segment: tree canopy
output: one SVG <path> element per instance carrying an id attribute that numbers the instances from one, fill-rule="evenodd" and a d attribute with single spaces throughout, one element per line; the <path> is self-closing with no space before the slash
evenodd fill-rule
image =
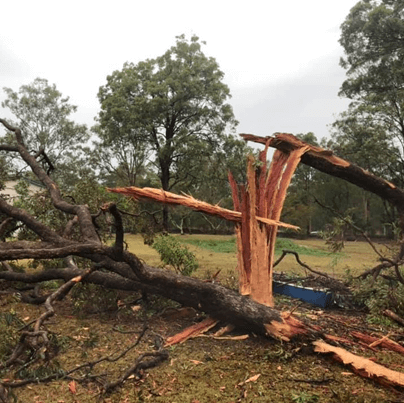
<path id="1" fill-rule="evenodd" d="M 232 130 L 237 124 L 231 107 L 227 102 L 230 96 L 229 88 L 223 81 L 224 74 L 220 69 L 215 59 L 204 54 L 202 50 L 202 42 L 194 35 L 189 41 L 183 35 L 176 38 L 176 44 L 159 57 L 136 63 L 125 63 L 122 70 L 113 72 L 107 79 L 107 84 L 101 87 L 98 95 L 101 106 L 96 130 L 104 143 L 112 142 L 123 139 L 135 149 L 139 143 L 148 145 L 153 154 L 152 159 L 164 190 L 169 190 L 186 181 L 191 173 L 191 166 L 197 167 L 203 157 L 210 155 L 224 137 L 227 129 Z M 167 211 L 165 211 L 164 222 L 167 228 L 168 218 Z"/>

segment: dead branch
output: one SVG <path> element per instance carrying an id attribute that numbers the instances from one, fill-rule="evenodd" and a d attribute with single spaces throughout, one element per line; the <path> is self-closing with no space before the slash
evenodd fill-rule
<path id="1" fill-rule="evenodd" d="M 139 356 L 136 360 L 134 365 L 129 368 L 121 378 L 114 382 L 106 385 L 105 389 L 105 393 L 109 393 L 113 391 L 117 387 L 123 384 L 132 374 L 139 379 L 141 377 L 142 371 L 155 367 L 168 359 L 169 355 L 167 350 L 160 350 L 162 351 L 151 352 L 145 353 Z M 153 357 L 153 359 L 147 360 L 144 359 L 149 357 Z"/>
<path id="2" fill-rule="evenodd" d="M 305 268 L 311 272 L 321 276 L 323 276 L 327 278 L 331 278 L 330 277 L 328 274 L 321 272 L 315 270 L 311 268 L 300 260 L 299 255 L 296 251 L 288 250 L 284 250 L 283 249 L 282 254 L 274 264 L 273 267 L 277 266 L 287 254 L 292 254 L 294 255 L 296 260 L 301 266 Z"/>
<path id="3" fill-rule="evenodd" d="M 125 356 L 138 345 L 146 333 L 149 328 L 145 325 L 134 343 L 117 355 L 113 354 L 105 356 L 93 361 L 84 363 L 70 370 L 56 373 L 50 375 L 42 378 L 35 378 L 13 381 L 6 380 L 0 381 L 0 391 L 4 391 L 5 396 L 7 396 L 7 388 L 16 388 L 36 383 L 47 383 L 56 380 L 62 379 L 71 380 L 75 380 L 79 382 L 83 382 L 89 379 L 100 377 L 100 374 L 93 375 L 89 372 L 102 362 L 114 362 L 118 361 Z M 136 360 L 135 365 L 131 366 L 124 374 L 118 381 L 105 385 L 104 393 L 110 392 L 115 388 L 120 385 L 132 374 L 139 376 L 141 375 L 141 371 L 154 367 L 168 358 L 168 352 L 165 350 L 159 350 L 161 351 L 145 353 L 139 356 Z M 83 370 L 87 370 L 86 374 L 79 378 L 73 378 L 72 374 Z M 145 361 L 143 360 L 148 357 L 156 357 L 152 360 Z"/>
<path id="4" fill-rule="evenodd" d="M 337 211 L 331 207 L 327 206 L 322 203 L 315 197 L 314 198 L 315 202 L 320 206 L 325 209 L 330 211 L 334 214 L 346 224 L 361 234 L 381 260 L 384 261 L 390 262 L 391 261 L 381 254 L 374 244 L 370 238 L 363 229 L 359 227 L 352 222 L 348 220 L 344 217 Z"/>
<path id="5" fill-rule="evenodd" d="M 23 331 L 18 343 L 10 357 L 2 366 L 6 367 L 10 366 L 17 362 L 20 362 L 21 355 L 25 353 L 26 350 L 32 350 L 36 351 L 43 346 L 45 347 L 49 344 L 48 331 L 40 330 L 46 320 L 55 314 L 55 312 L 52 304 L 56 300 L 62 300 L 72 288 L 76 284 L 89 275 L 95 268 L 95 266 L 82 274 L 73 278 L 60 287 L 46 299 L 45 304 L 46 311 L 36 320 L 34 327 L 32 331 Z"/>

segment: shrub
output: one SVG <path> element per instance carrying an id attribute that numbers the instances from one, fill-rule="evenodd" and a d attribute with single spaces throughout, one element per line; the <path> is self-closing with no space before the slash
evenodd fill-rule
<path id="1" fill-rule="evenodd" d="M 188 276 L 198 268 L 198 263 L 194 253 L 190 251 L 187 247 L 183 245 L 170 235 L 161 235 L 157 237 L 152 246 L 159 254 L 162 262 L 166 265 L 172 266 L 177 272 Z"/>

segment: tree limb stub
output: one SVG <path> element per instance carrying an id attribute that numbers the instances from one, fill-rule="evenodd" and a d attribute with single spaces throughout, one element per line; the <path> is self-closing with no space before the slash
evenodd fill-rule
<path id="1" fill-rule="evenodd" d="M 125 188 L 108 188 L 107 190 L 111 192 L 118 193 L 138 199 L 147 199 L 162 203 L 176 205 L 181 205 L 186 206 L 194 210 L 217 216 L 230 221 L 237 222 L 241 222 L 242 216 L 241 212 L 231 210 L 219 207 L 218 205 L 213 205 L 196 199 L 191 196 L 186 195 L 184 196 L 179 195 L 159 189 L 149 188 L 127 187 Z M 275 225 L 296 230 L 300 228 L 289 224 L 261 217 L 256 217 L 258 221 L 270 225 Z"/>

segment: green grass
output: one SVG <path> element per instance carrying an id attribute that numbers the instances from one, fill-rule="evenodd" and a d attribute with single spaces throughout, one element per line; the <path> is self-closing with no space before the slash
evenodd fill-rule
<path id="1" fill-rule="evenodd" d="M 236 253 L 236 242 L 235 237 L 228 239 L 221 239 L 213 240 L 215 239 L 181 238 L 179 237 L 180 242 L 198 247 L 199 248 L 205 249 L 215 253 Z M 296 244 L 293 240 L 280 238 L 276 242 L 275 253 L 280 254 L 285 249 L 292 250 L 302 255 L 315 256 L 329 256 L 330 252 L 323 250 L 300 245 Z"/>
<path id="2" fill-rule="evenodd" d="M 204 239 L 192 238 L 185 238 L 183 239 L 179 237 L 178 240 L 182 243 L 189 244 L 195 246 L 199 248 L 205 249 L 215 253 L 236 253 L 236 248 L 235 237 L 228 239 L 208 240 Z"/>

